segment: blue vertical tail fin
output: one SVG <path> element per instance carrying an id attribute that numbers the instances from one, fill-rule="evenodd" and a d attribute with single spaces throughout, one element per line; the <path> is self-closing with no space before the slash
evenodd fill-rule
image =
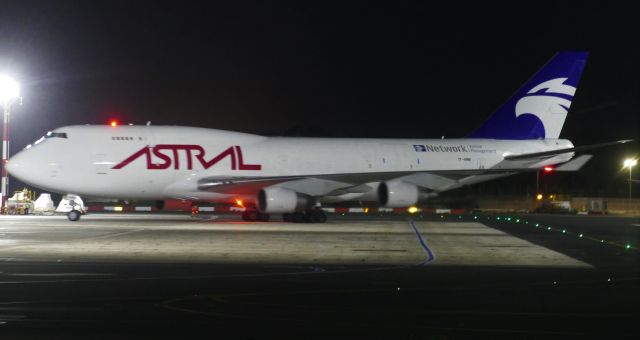
<path id="1" fill-rule="evenodd" d="M 519 140 L 526 139 L 533 139 L 558 138 L 573 98 L 588 56 L 588 52 L 559 52 L 528 81 L 504 104 L 475 131 L 468 136 L 472 138 L 509 139 Z"/>

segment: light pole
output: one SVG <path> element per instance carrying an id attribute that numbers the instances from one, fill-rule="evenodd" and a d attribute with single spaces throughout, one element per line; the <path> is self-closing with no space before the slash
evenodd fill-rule
<path id="1" fill-rule="evenodd" d="M 9 127 L 10 109 L 12 104 L 21 100 L 20 95 L 19 84 L 8 76 L 0 75 L 0 104 L 3 109 L 3 128 L 2 151 L 2 167 L 1 190 L 1 200 L 0 211 L 5 211 L 8 192 L 8 175 L 6 167 L 9 157 Z"/>
<path id="2" fill-rule="evenodd" d="M 636 164 L 637 166 L 637 159 L 625 159 L 623 165 L 623 167 L 628 167 L 629 169 L 629 203 L 631 202 L 632 196 L 632 169 Z"/>

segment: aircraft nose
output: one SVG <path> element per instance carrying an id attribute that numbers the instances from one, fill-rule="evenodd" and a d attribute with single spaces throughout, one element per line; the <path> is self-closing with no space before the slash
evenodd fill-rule
<path id="1" fill-rule="evenodd" d="M 24 180 L 27 173 L 30 167 L 28 163 L 30 158 L 22 151 L 13 156 L 6 164 L 7 172 L 12 176 Z"/>
<path id="2" fill-rule="evenodd" d="M 47 190 L 53 191 L 58 190 L 57 186 L 59 179 L 59 165 L 57 161 L 51 157 L 51 150 L 41 146 L 25 149 L 19 152 L 8 161 L 6 168 L 10 175 L 24 183 Z"/>

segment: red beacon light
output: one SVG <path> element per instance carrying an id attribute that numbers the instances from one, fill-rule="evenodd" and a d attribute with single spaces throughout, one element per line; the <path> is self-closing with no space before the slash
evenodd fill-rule
<path id="1" fill-rule="evenodd" d="M 109 123 L 110 126 L 113 127 L 117 127 L 119 124 L 117 120 L 110 120 Z"/>
<path id="2" fill-rule="evenodd" d="M 554 171 L 554 168 L 551 166 L 545 166 L 543 169 L 544 172 L 546 173 L 550 173 Z"/>

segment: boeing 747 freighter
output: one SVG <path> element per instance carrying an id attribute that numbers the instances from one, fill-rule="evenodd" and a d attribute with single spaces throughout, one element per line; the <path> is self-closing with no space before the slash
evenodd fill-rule
<path id="1" fill-rule="evenodd" d="M 325 222 L 322 205 L 351 201 L 375 201 L 385 207 L 407 207 L 437 193 L 526 171 L 536 171 L 546 166 L 562 164 L 557 170 L 577 171 L 591 156 L 583 155 L 572 160 L 576 152 L 613 143 L 576 147 L 568 140 L 559 137 L 587 59 L 586 52 L 560 52 L 528 81 L 477 130 L 463 139 L 372 139 L 268 137 L 250 134 L 195 127 L 163 126 L 116 126 L 76 125 L 57 128 L 13 157 L 7 165 L 8 172 L 25 182 L 49 191 L 91 197 L 152 200 L 179 199 L 233 204 L 241 199 L 247 208 L 242 218 L 251 221 L 267 221 L 271 213 L 282 213 L 285 220 L 300 222 Z M 67 217 L 78 220 L 81 213 L 72 210 Z"/>

